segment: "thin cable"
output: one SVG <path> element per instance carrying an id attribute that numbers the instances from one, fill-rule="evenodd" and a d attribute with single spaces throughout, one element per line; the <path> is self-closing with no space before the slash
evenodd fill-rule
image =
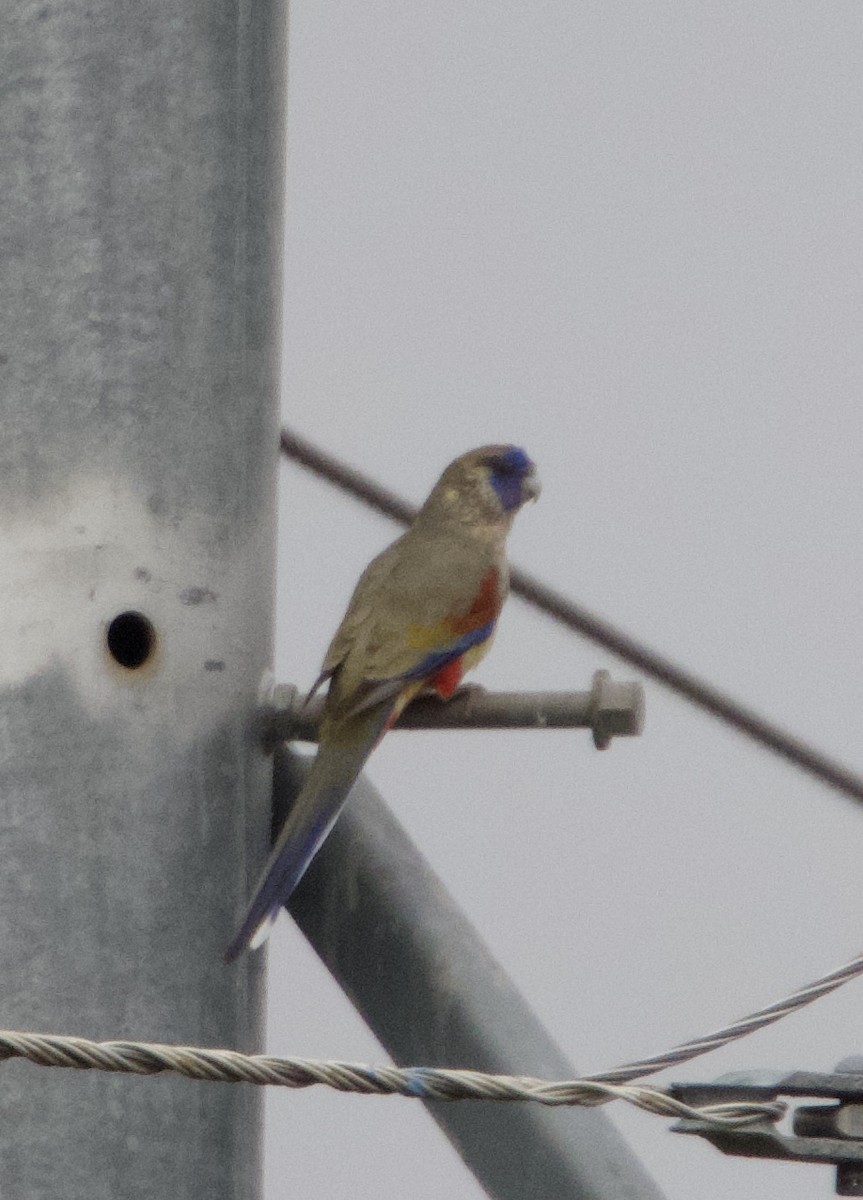
<path id="1" fill-rule="evenodd" d="M 633 638 L 584 607 L 578 605 L 525 572 L 514 568 L 511 575 L 512 591 L 567 627 L 582 634 L 751 738 L 843 794 L 863 803 L 863 777 L 760 715 L 750 708 Z M 285 455 L 382 513 L 403 524 L 408 524 L 415 514 L 416 508 L 366 475 L 350 467 L 287 429 L 282 429 L 280 444 Z"/>
<path id="2" fill-rule="evenodd" d="M 411 523 L 418 510 L 415 506 L 384 487 L 368 476 L 353 468 L 287 429 L 283 428 L 280 435 L 280 447 L 283 454 L 340 488 L 356 499 L 360 499 L 379 512 L 404 525 Z"/>
<path id="3" fill-rule="evenodd" d="M 731 1042 L 770 1025 L 810 1004 L 863 974 L 863 953 L 845 965 L 799 989 L 787 998 L 757 1011 L 718 1030 L 681 1044 L 664 1053 L 625 1064 L 611 1070 L 585 1076 L 589 1080 L 623 1083 L 681 1064 L 701 1055 L 720 1048 Z"/>

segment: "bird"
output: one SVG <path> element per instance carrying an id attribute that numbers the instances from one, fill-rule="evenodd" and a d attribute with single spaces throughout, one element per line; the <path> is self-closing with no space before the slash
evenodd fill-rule
<path id="1" fill-rule="evenodd" d="M 225 958 L 228 963 L 264 942 L 277 916 L 336 821 L 369 754 L 415 696 L 422 692 L 436 693 L 443 701 L 452 697 L 466 672 L 476 666 L 488 650 L 510 585 L 505 543 L 517 511 L 541 492 L 535 465 L 522 448 L 498 443 L 468 451 L 447 466 L 406 532 L 372 561 L 360 577 L 306 703 L 325 682 L 329 684 L 320 724 L 317 756 L 283 826 Z"/>

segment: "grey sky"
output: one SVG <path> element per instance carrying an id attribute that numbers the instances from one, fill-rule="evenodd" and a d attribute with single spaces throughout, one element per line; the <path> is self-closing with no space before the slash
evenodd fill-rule
<path id="1" fill-rule="evenodd" d="M 540 465 L 544 496 L 517 519 L 511 559 L 861 770 L 860 649 L 862 565 L 859 545 L 863 284 L 863 14 L 858 3 L 668 3 L 416 4 L 293 1 L 290 51 L 284 415 L 290 425 L 418 501 L 453 456 L 485 440 L 521 441 Z M 598 755 L 585 734 L 393 734 L 375 754 L 369 773 L 569 1057 L 591 1071 L 670 1046 L 778 998 L 859 952 L 860 811 L 651 684 L 645 735 Z M 269 1096 L 267 1196 L 480 1197 L 480 1191 L 418 1104 L 311 1092 Z M 283 470 L 278 677 L 309 685 L 359 571 L 396 531 L 295 468 Z M 727 1159 L 702 1143 L 670 1135 L 666 1122 L 614 1106 L 609 1111 L 670 1198 L 793 1200 L 832 1195 L 830 1169 Z M 271 1050 L 381 1062 L 385 1058 L 286 917 L 271 938 Z M 863 1046 L 860 983 L 774 1028 L 674 1073 L 695 1080 L 759 1066 L 824 1069 Z M 633 671 L 511 601 L 478 682 L 508 688 L 582 688 L 600 665 L 627 679 Z"/>

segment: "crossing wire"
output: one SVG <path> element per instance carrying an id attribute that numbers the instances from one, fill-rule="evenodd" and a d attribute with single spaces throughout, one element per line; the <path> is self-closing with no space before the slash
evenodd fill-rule
<path id="1" fill-rule="evenodd" d="M 593 612 L 567 598 L 525 571 L 512 569 L 511 586 L 513 592 L 562 624 L 590 639 L 711 714 L 839 792 L 859 802 L 863 802 L 863 777 L 795 735 L 783 729 L 706 681 L 621 630 Z M 281 453 L 383 514 L 403 524 L 409 524 L 417 510 L 407 501 L 290 430 L 282 429 L 280 441 Z"/>

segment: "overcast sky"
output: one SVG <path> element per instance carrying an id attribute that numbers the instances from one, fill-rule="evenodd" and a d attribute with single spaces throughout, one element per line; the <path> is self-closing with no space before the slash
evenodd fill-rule
<path id="1" fill-rule="evenodd" d="M 858 0 L 685 3 L 552 0 L 536 3 L 293 0 L 290 26 L 284 421 L 418 502 L 453 456 L 486 441 L 519 441 L 539 464 L 544 494 L 516 520 L 511 559 L 836 756 L 862 770 L 860 460 L 863 437 L 863 11 Z M 369 774 L 566 1054 L 584 1071 L 600 1070 L 693 1037 L 781 997 L 861 951 L 860 884 L 863 811 L 648 681 L 646 732 L 598 754 L 586 733 L 392 734 L 374 755 Z M 416 1101 L 345 1096 L 319 1090 L 268 1095 L 267 1197 L 477 1199 L 484 1194 Z M 360 570 L 397 530 L 294 466 L 283 468 L 277 677 L 308 687 Z M 611 1105 L 610 1114 L 671 1200 L 812 1200 L 834 1194 L 832 1169 L 725 1158 L 703 1142 L 669 1134 L 667 1121 Z M 286 916 L 271 938 L 270 1051 L 381 1062 L 387 1059 Z M 699 1080 L 754 1067 L 825 1070 L 863 1047 L 863 981 L 770 1029 L 672 1073 Z M 624 679 L 634 671 L 511 599 L 478 683 L 507 689 L 585 688 L 599 666 Z"/>

